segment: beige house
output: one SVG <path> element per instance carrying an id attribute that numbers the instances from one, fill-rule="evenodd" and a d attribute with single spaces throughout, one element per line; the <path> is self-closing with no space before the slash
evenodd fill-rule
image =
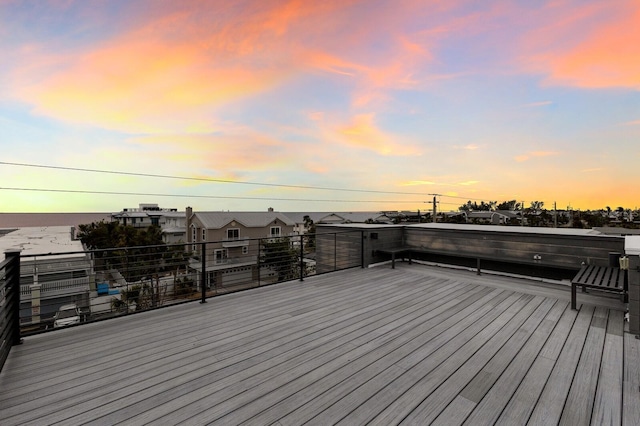
<path id="1" fill-rule="evenodd" d="M 187 239 L 195 258 L 189 266 L 198 272 L 202 272 L 202 247 L 205 242 L 206 252 L 204 259 L 208 287 L 221 286 L 233 286 L 256 281 L 261 279 L 258 264 L 260 249 L 260 239 L 284 237 L 294 235 L 294 222 L 282 213 L 272 211 L 260 212 L 194 212 L 188 206 L 186 210 Z"/>

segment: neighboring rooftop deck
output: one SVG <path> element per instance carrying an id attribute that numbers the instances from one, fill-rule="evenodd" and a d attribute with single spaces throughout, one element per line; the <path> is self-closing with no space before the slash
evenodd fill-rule
<path id="1" fill-rule="evenodd" d="M 343 271 L 209 299 L 207 304 L 192 303 L 25 338 L 25 344 L 13 348 L 0 376 L 0 424 L 131 424 L 158 423 L 291 425 L 310 424 L 473 424 L 640 424 L 640 341 L 624 330 L 623 311 L 584 305 L 577 312 L 569 308 L 570 290 L 538 282 L 400 263 L 394 271 L 388 266 Z M 582 296 L 579 302 L 589 301 L 591 296 Z"/>

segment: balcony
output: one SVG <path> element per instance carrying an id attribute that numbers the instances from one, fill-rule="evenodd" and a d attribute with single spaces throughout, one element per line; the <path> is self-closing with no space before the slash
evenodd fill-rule
<path id="1" fill-rule="evenodd" d="M 579 310 L 570 310 L 570 287 L 563 281 L 479 272 L 470 267 L 444 268 L 429 260 L 397 263 L 395 270 L 387 262 L 371 263 L 372 245 L 395 244 L 396 228 L 364 228 L 356 232 L 317 234 L 315 242 L 319 270 L 352 258 L 360 260 L 336 271 L 205 299 L 207 303 L 187 303 L 26 337 L 23 344 L 13 347 L 0 374 L 0 416 L 3 425 L 22 424 L 148 423 L 231 424 L 466 424 L 640 424 L 640 344 L 624 320 L 624 303 L 596 294 L 581 294 Z"/>
<path id="2" fill-rule="evenodd" d="M 239 238 L 229 239 L 222 241 L 222 247 L 226 248 L 243 247 L 247 246 L 248 247 L 250 243 L 250 239 L 246 237 L 244 238 Z"/>

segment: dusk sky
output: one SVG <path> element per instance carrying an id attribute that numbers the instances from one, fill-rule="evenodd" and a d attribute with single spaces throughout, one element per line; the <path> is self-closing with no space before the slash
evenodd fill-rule
<path id="1" fill-rule="evenodd" d="M 466 201 L 543 201 L 547 207 L 591 209 L 640 206 L 640 0 L 479 1 L 475 0 L 281 1 L 0 0 L 0 212 L 110 212 L 148 202 L 183 210 L 187 204 L 198 210 L 361 211 L 430 209 L 431 194 L 439 194 L 440 210 L 454 210 Z M 80 172 L 74 168 L 126 173 Z"/>

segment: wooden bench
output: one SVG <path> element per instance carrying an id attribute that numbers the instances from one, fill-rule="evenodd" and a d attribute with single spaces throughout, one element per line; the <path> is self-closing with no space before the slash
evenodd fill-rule
<path id="1" fill-rule="evenodd" d="M 408 263 L 411 264 L 413 259 L 415 259 L 417 255 L 424 254 L 430 254 L 450 256 L 455 256 L 458 254 L 449 253 L 445 253 L 441 251 L 435 251 L 421 248 L 405 247 L 400 246 L 400 247 L 385 249 L 379 249 L 375 250 L 374 255 L 381 254 L 391 255 L 392 269 L 395 269 L 395 261 L 398 257 L 403 260 L 408 258 Z M 476 261 L 477 274 L 480 275 L 480 269 L 481 257 L 475 257 Z"/>
<path id="2" fill-rule="evenodd" d="M 392 269 L 395 269 L 395 261 L 397 256 L 403 259 L 408 258 L 410 265 L 411 261 L 412 249 L 407 247 L 395 247 L 397 248 L 383 249 L 377 249 L 376 251 L 377 253 L 391 255 L 392 265 Z"/>
<path id="3" fill-rule="evenodd" d="M 625 271 L 615 267 L 588 265 L 583 265 L 575 277 L 571 280 L 571 308 L 576 311 L 577 286 L 582 287 L 582 292 L 586 292 L 587 288 L 595 289 L 601 291 L 619 294 L 623 302 L 626 302 L 627 288 L 625 284 Z"/>

